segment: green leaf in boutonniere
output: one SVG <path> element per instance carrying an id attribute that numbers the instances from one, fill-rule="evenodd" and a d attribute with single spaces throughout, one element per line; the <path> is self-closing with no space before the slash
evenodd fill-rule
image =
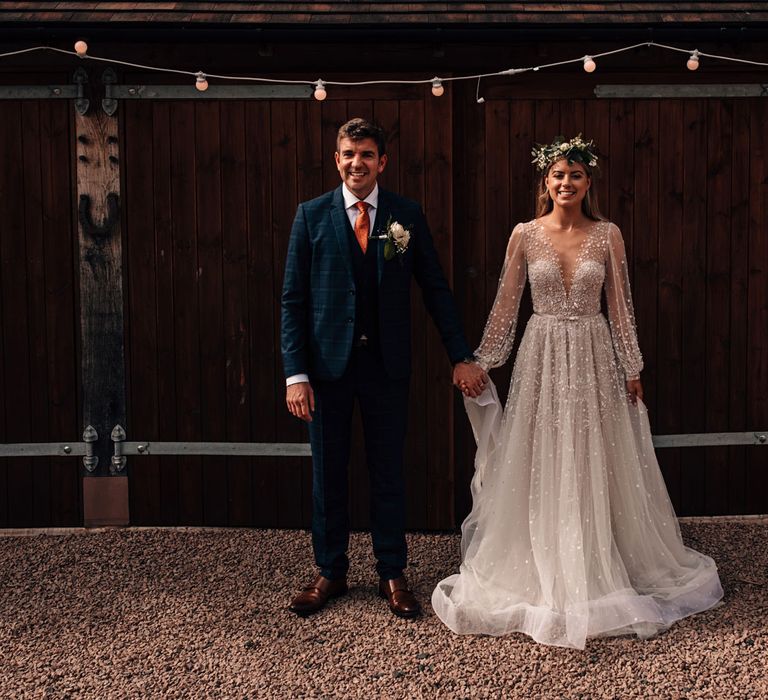
<path id="1" fill-rule="evenodd" d="M 385 261 L 388 261 L 395 257 L 397 253 L 397 248 L 394 242 L 390 240 L 387 240 L 384 245 L 384 257 Z"/>

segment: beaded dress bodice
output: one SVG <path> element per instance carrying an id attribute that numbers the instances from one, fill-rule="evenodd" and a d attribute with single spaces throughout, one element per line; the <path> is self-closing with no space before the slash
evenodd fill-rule
<path id="1" fill-rule="evenodd" d="M 555 249 L 549 235 L 540 223 L 533 221 L 527 231 L 525 251 L 535 313 L 558 316 L 576 316 L 593 315 L 600 312 L 600 296 L 605 276 L 605 233 L 608 222 L 601 222 L 593 229 L 589 231 L 579 245 L 573 259 L 566 263 Z"/>
<path id="2" fill-rule="evenodd" d="M 516 225 L 510 237 L 496 299 L 488 319 L 482 341 L 475 354 L 483 368 L 497 367 L 507 360 L 512 349 L 520 300 L 528 277 L 530 281 L 534 313 L 569 321 L 600 314 L 601 291 L 605 290 L 614 348 L 627 378 L 636 378 L 642 368 L 642 357 L 638 347 L 624 245 L 619 228 L 607 221 L 595 222 L 568 261 L 556 250 L 548 233 L 538 220 Z"/>

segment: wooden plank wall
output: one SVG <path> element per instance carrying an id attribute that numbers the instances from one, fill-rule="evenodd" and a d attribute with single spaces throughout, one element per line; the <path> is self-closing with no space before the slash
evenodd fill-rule
<path id="1" fill-rule="evenodd" d="M 768 427 L 768 161 L 765 99 L 655 100 L 542 99 L 540 95 L 495 95 L 476 105 L 473 85 L 455 84 L 439 100 L 419 88 L 335 89 L 326 102 L 125 102 L 120 105 L 123 196 L 129 440 L 306 441 L 306 429 L 286 414 L 279 348 L 279 299 L 288 233 L 297 204 L 338 185 L 333 156 L 336 127 L 352 115 L 373 116 L 390 132 L 389 163 L 381 184 L 423 203 L 445 268 L 452 280 L 471 344 L 477 343 L 494 296 L 507 236 L 515 222 L 532 217 L 534 176 L 529 154 L 531 142 L 582 131 L 596 140 L 604 154 L 599 187 L 604 210 L 623 230 L 630 258 L 641 344 L 646 360 L 644 381 L 655 433 L 753 430 Z M 0 174 L 0 441 L 72 440 L 80 436 L 77 397 L 77 295 L 72 184 L 72 118 L 65 102 L 0 103 L 0 147 L 6 162 Z M 309 459 L 130 458 L 131 515 L 133 524 L 304 527 L 310 522 L 311 484 Z M 473 442 L 460 400 L 452 390 L 444 352 L 414 288 L 413 342 L 415 358 L 407 445 L 408 525 L 412 528 L 452 528 L 468 510 Z M 768 450 L 762 448 L 660 450 L 659 455 L 675 506 L 681 515 L 766 512 L 768 508 Z M 0 527 L 72 525 L 81 522 L 78 460 L 4 460 L 0 460 Z M 360 439 L 353 446 L 350 498 L 353 526 L 366 527 L 369 516 L 368 482 Z M 502 394 L 506 394 L 510 367 L 494 374 Z M 522 305 L 521 330 L 531 310 L 529 297 Z"/>
<path id="2" fill-rule="evenodd" d="M 0 171 L 0 442 L 80 441 L 82 430 L 78 416 L 76 347 L 78 332 L 76 258 L 76 239 L 72 202 L 72 132 L 70 103 L 43 101 L 1 101 L 0 106 L 0 152 L 4 161 Z M 73 526 L 81 523 L 80 459 L 71 458 L 4 459 L 0 459 L 0 527 L 28 527 Z"/>
<path id="3" fill-rule="evenodd" d="M 288 232 L 297 203 L 336 186 L 338 178 L 332 159 L 336 127 L 353 114 L 376 118 L 390 131 L 389 165 L 381 184 L 424 203 L 445 266 L 453 275 L 470 342 L 477 343 L 494 293 L 508 233 L 516 221 L 532 217 L 534 177 L 529 154 L 531 142 L 582 131 L 596 140 L 604 154 L 599 187 L 604 212 L 622 228 L 630 257 L 640 337 L 646 361 L 644 380 L 655 433 L 749 430 L 768 424 L 764 398 L 766 382 L 766 236 L 760 215 L 765 210 L 763 108 L 759 100 L 646 101 L 581 99 L 490 99 L 481 107 L 467 93 L 443 100 L 383 92 L 361 96 L 341 93 L 325 102 L 126 104 L 125 125 L 130 412 L 129 435 L 134 439 L 305 441 L 305 428 L 285 414 L 279 351 L 279 297 Z M 298 459 L 141 458 L 131 461 L 132 516 L 135 523 L 307 526 L 311 509 L 310 461 Z M 408 439 L 408 526 L 415 528 L 447 528 L 460 521 L 467 510 L 473 443 L 460 402 L 451 392 L 443 350 L 421 304 L 415 303 L 413 323 L 415 357 Z M 764 453 L 758 448 L 663 450 L 659 454 L 672 498 L 680 515 L 763 512 L 768 504 Z M 355 440 L 350 473 L 350 503 L 353 526 L 365 527 L 370 510 L 362 441 Z M 497 384 L 506 395 L 510 367 L 495 372 Z M 521 312 L 521 333 L 531 309 L 527 298 Z"/>
<path id="4" fill-rule="evenodd" d="M 580 131 L 596 141 L 603 153 L 598 188 L 604 214 L 621 227 L 629 256 L 640 342 L 645 359 L 643 380 L 654 433 L 746 431 L 767 427 L 768 343 L 766 196 L 765 101 L 757 99 L 661 100 L 587 100 L 491 99 L 482 106 L 474 104 L 469 87 L 463 99 L 457 100 L 457 117 L 463 137 L 454 142 L 466 169 L 455 173 L 456 180 L 469 184 L 456 201 L 456 288 L 471 342 L 477 342 L 495 293 L 508 233 L 517 221 L 533 218 L 534 171 L 528 164 L 531 141 L 549 141 L 557 134 L 574 135 Z M 768 455 L 764 448 L 661 449 L 658 454 L 674 505 L 679 515 L 761 513 L 768 509 Z M 456 509 L 458 519 L 467 512 L 473 443 L 465 420 L 457 419 Z M 494 378 L 505 396 L 510 370 L 495 371 Z M 521 323 L 530 310 L 524 303 Z"/>
<path id="5" fill-rule="evenodd" d="M 373 95 L 336 93 L 324 103 L 309 101 L 178 103 L 124 103 L 122 116 L 125 177 L 126 283 L 129 404 L 128 436 L 135 440 L 216 440 L 270 442 L 307 442 L 306 427 L 288 415 L 284 405 L 285 388 L 279 349 L 279 303 L 288 236 L 297 204 L 339 185 L 333 157 L 337 127 L 352 116 L 374 117 L 390 132 L 389 163 L 380 184 L 424 203 L 447 275 L 452 269 L 452 192 L 450 100 L 426 100 L 422 90 L 408 92 L 380 90 Z M 309 525 L 311 512 L 311 468 L 309 459 L 146 458 L 130 459 L 131 516 L 134 524 L 188 524 L 299 527 Z M 408 526 L 415 528 L 450 528 L 454 520 L 451 428 L 453 406 L 450 367 L 437 334 L 417 300 L 413 320 L 415 363 L 407 450 Z M 350 470 L 350 504 L 353 527 L 366 527 L 369 515 L 368 482 L 360 430 L 356 430 Z M 439 122 L 445 129 L 428 128 Z"/>

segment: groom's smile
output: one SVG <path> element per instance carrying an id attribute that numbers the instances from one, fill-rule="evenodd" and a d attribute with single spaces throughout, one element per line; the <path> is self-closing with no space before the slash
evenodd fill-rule
<path id="1" fill-rule="evenodd" d="M 378 175 L 384 170 L 387 160 L 386 154 L 380 156 L 376 142 L 371 138 L 356 140 L 348 138 L 343 138 L 339 141 L 338 150 L 335 154 L 336 165 L 340 175 L 347 188 L 361 200 L 368 196 L 375 186 Z"/>

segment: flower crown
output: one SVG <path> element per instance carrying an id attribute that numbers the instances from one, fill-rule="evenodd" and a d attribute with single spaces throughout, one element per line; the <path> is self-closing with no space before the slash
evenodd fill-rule
<path id="1" fill-rule="evenodd" d="M 544 172 L 553 163 L 566 158 L 569 164 L 576 162 L 592 167 L 596 167 L 598 158 L 595 152 L 595 146 L 593 141 L 584 141 L 580 134 L 566 142 L 563 136 L 557 136 L 551 144 L 536 144 L 531 153 L 534 157 L 532 163 L 536 164 L 538 170 Z"/>

